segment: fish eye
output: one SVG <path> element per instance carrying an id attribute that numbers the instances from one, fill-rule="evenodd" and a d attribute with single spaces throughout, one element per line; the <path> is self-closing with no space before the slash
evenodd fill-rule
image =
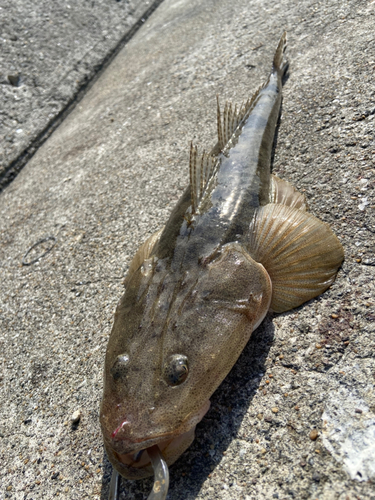
<path id="1" fill-rule="evenodd" d="M 125 374 L 126 370 L 126 368 L 129 362 L 129 358 L 128 354 L 121 354 L 116 357 L 116 358 L 110 370 L 110 372 L 114 380 L 118 380 L 120 378 Z"/>
<path id="2" fill-rule="evenodd" d="M 169 386 L 177 386 L 183 383 L 187 379 L 189 371 L 188 358 L 184 355 L 179 354 L 175 354 L 170 356 L 166 362 L 164 366 L 164 376 L 165 380 Z"/>

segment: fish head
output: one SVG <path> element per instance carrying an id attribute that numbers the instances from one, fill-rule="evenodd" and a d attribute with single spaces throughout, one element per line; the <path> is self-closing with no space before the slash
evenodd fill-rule
<path id="1" fill-rule="evenodd" d="M 257 325 L 262 321 L 269 307 L 272 289 L 270 280 L 262 265 L 257 263 L 239 247 L 231 244 L 213 258 L 180 274 L 172 271 L 167 264 L 159 261 L 146 276 L 141 269 L 134 273 L 116 310 L 114 323 L 106 354 L 103 397 L 100 417 L 105 446 L 109 459 L 122 476 L 131 479 L 153 475 L 147 448 L 157 444 L 169 466 L 184 452 L 194 439 L 195 427 L 210 408 L 210 397 L 231 369 Z"/>

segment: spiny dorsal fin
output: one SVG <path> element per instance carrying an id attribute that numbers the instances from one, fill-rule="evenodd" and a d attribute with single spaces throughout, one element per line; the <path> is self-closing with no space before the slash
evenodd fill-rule
<path id="1" fill-rule="evenodd" d="M 190 180 L 191 192 L 192 212 L 193 214 L 197 213 L 199 205 L 205 193 L 206 189 L 213 174 L 218 161 L 216 157 L 206 153 L 205 151 L 200 155 L 196 146 L 191 143 L 190 152 Z"/>

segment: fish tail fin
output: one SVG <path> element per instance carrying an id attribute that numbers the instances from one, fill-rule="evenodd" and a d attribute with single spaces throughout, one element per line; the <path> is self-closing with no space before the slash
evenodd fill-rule
<path id="1" fill-rule="evenodd" d="M 287 36 L 285 30 L 281 37 L 274 56 L 273 63 L 273 71 L 277 71 L 282 78 L 284 76 L 288 68 L 289 62 L 284 59 L 284 55 L 287 45 Z"/>

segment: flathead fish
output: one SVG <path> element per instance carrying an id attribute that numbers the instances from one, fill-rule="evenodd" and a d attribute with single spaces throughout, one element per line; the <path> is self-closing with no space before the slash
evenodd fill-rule
<path id="1" fill-rule="evenodd" d="M 284 32 L 277 47 L 270 75 L 253 97 L 239 107 L 226 103 L 223 112 L 217 111 L 218 142 L 210 153 L 200 153 L 192 146 L 190 152 L 190 184 L 177 204 L 165 226 L 147 240 L 140 248 L 132 261 L 125 281 L 126 291 L 118 305 L 105 359 L 104 389 L 100 418 L 106 451 L 112 464 L 122 476 L 132 479 L 145 477 L 152 474 L 151 460 L 146 450 L 157 444 L 169 466 L 188 448 L 194 438 L 195 427 L 209 409 L 211 396 L 232 368 L 253 332 L 263 320 L 268 311 L 281 312 L 294 308 L 320 294 L 330 286 L 344 257 L 343 248 L 329 226 L 307 212 L 305 197 L 290 184 L 271 174 L 271 152 L 281 104 L 282 81 L 287 67 L 284 57 L 286 37 Z"/>

